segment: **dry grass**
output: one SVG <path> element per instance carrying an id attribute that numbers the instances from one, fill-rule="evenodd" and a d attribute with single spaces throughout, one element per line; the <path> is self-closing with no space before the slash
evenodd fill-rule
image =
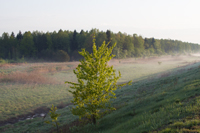
<path id="1" fill-rule="evenodd" d="M 2 71 L 0 71 L 0 83 L 12 82 L 13 83 L 32 84 L 58 84 L 61 82 L 56 82 L 58 81 L 54 78 L 47 76 L 50 74 L 60 73 L 58 72 L 63 71 L 74 69 L 77 66 L 79 62 L 67 62 L 65 63 L 11 63 L 7 63 L 0 66 L 0 67 Z"/>
<path id="2" fill-rule="evenodd" d="M 26 66 L 28 64 L 26 63 L 6 63 L 4 64 L 0 64 L 0 68 L 5 68 L 3 69 L 7 68 L 11 68 L 17 66 Z"/>
<path id="3" fill-rule="evenodd" d="M 22 72 L 16 71 L 17 72 L 13 72 L 9 74 L 0 74 L 0 82 L 13 82 L 26 84 L 29 83 L 35 83 L 40 84 L 53 83 L 53 81 L 52 81 L 48 78 L 43 76 L 39 73 L 34 71 L 35 72 L 29 72 L 31 73 L 26 72 Z"/>

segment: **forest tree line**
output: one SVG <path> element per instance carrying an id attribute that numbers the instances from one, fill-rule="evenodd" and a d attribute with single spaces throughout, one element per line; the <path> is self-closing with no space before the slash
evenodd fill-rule
<path id="1" fill-rule="evenodd" d="M 113 54 L 116 55 L 115 58 L 145 57 L 154 56 L 158 56 L 168 54 L 180 54 L 191 53 L 200 51 L 200 45 L 192 43 L 184 42 L 178 40 L 164 39 L 144 38 L 136 34 L 128 35 L 125 33 L 117 32 L 119 33 L 114 33 L 108 29 L 106 32 L 95 29 L 88 31 L 81 30 L 80 33 L 75 30 L 73 31 L 64 31 L 60 29 L 58 32 L 54 31 L 55 32 L 47 32 L 45 33 L 37 31 L 32 32 L 28 31 L 22 34 L 20 30 L 16 36 L 13 32 L 11 34 L 4 32 L 0 38 L 0 58 L 5 59 L 16 60 L 21 58 L 34 59 L 41 59 L 47 61 L 69 61 L 78 60 L 82 58 L 78 53 L 84 47 L 88 52 L 92 52 L 93 38 L 95 34 L 96 43 L 97 47 L 101 45 L 103 41 L 110 42 L 109 47 L 114 43 L 118 44 L 113 50 Z"/>

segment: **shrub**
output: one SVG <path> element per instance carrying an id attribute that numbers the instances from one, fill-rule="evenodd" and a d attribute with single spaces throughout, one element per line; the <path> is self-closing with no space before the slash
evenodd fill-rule
<path id="1" fill-rule="evenodd" d="M 52 105 L 51 110 L 49 112 L 50 118 L 51 116 L 51 121 L 45 121 L 45 123 L 50 124 L 51 124 L 55 127 L 57 128 L 57 133 L 59 132 L 58 124 L 59 125 L 60 124 L 57 119 L 59 119 L 57 118 L 61 115 L 57 113 L 56 114 L 57 109 L 58 108 L 53 106 L 55 105 Z"/>
<path id="2" fill-rule="evenodd" d="M 65 62 L 70 61 L 70 56 L 67 54 L 68 53 L 62 50 L 58 50 L 55 55 L 54 60 L 55 58 L 55 61 L 61 62 Z"/>
<path id="3" fill-rule="evenodd" d="M 4 60 L 0 58 L 0 64 L 4 64 L 7 63 L 6 60 Z"/>

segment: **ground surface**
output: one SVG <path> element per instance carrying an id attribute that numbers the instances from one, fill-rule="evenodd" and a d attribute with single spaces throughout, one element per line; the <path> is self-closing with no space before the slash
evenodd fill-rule
<path id="1" fill-rule="evenodd" d="M 128 59 L 120 60 L 114 59 L 109 62 L 109 65 L 114 65 L 114 69 L 121 71 L 122 77 L 119 81 L 119 84 L 133 79 L 133 85 L 116 91 L 118 98 L 113 101 L 113 105 L 120 109 L 110 115 L 107 115 L 99 121 L 99 127 L 94 128 L 89 125 L 81 129 L 86 132 L 89 126 L 91 130 L 90 132 L 102 131 L 107 132 L 124 131 L 121 129 L 126 128 L 128 132 L 137 131 L 139 127 L 137 129 L 128 129 L 131 127 L 131 123 L 136 126 L 142 123 L 147 127 L 148 123 L 154 123 L 151 128 L 140 127 L 141 129 L 146 129 L 143 131 L 148 131 L 161 128 L 164 123 L 162 120 L 158 125 L 156 119 L 151 121 L 155 116 L 153 115 L 158 115 L 159 119 L 165 118 L 170 119 L 165 116 L 161 117 L 158 113 L 163 109 L 166 110 L 166 108 L 171 109 L 175 108 L 176 104 L 170 100 L 166 99 L 178 99 L 178 103 L 192 96 L 192 94 L 183 98 L 176 95 L 169 96 L 175 92 L 180 91 L 180 87 L 176 89 L 176 84 L 180 83 L 180 86 L 185 87 L 184 83 L 199 84 L 198 76 L 194 78 L 190 75 L 196 75 L 195 71 L 191 74 L 187 72 L 193 71 L 198 68 L 200 59 L 199 55 L 193 55 L 191 56 L 176 56 L 172 57 L 170 56 L 141 59 Z M 77 119 L 77 117 L 72 115 L 69 110 L 72 105 L 70 105 L 66 108 L 63 108 L 69 104 L 72 97 L 68 91 L 70 87 L 63 82 L 66 81 L 71 81 L 76 82 L 76 78 L 72 71 L 80 62 L 69 62 L 67 63 L 32 63 L 10 64 L 4 64 L 0 66 L 0 111 L 0 132 L 41 132 L 50 130 L 52 126 L 44 124 L 42 118 L 36 118 L 24 121 L 25 118 L 38 114 L 48 112 L 50 106 L 53 104 L 62 108 L 59 112 L 63 115 L 60 120 L 61 126 L 63 126 Z M 175 76 L 182 74 L 189 75 L 184 77 L 182 76 Z M 200 94 L 196 90 L 194 96 Z M 74 128 L 70 131 L 80 131 Z M 138 114 L 133 120 L 131 116 L 136 116 Z M 161 106 L 161 104 L 166 104 L 166 106 Z M 146 112 L 143 110 L 148 110 L 151 112 Z M 173 107 L 170 107 L 170 101 L 171 103 Z M 15 123 L 21 119 L 22 121 Z M 147 102 L 152 100 L 152 103 Z M 109 120 L 112 124 L 112 125 L 109 124 Z M 2 126 L 9 123 L 7 126 Z M 115 124 L 112 123 L 116 120 Z M 173 114 L 172 117 L 176 117 Z"/>

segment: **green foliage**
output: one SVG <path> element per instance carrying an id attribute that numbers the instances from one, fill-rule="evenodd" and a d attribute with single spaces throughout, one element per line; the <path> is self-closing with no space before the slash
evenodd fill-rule
<path id="1" fill-rule="evenodd" d="M 65 62 L 66 62 L 70 60 L 70 58 L 68 54 L 66 54 L 68 53 L 62 50 L 58 50 L 55 55 L 54 59 L 56 60 L 54 61 Z"/>
<path id="2" fill-rule="evenodd" d="M 158 56 L 166 54 L 170 54 L 174 53 L 185 54 L 195 52 L 199 52 L 200 48 L 200 45 L 192 43 L 183 42 L 176 40 L 164 39 L 144 38 L 136 34 L 132 35 L 128 35 L 125 33 L 117 32 L 119 33 L 114 33 L 108 29 L 106 32 L 100 31 L 97 29 L 91 29 L 90 32 L 81 30 L 80 34 L 76 30 L 72 31 L 63 31 L 61 28 L 58 32 L 54 31 L 55 32 L 47 32 L 45 33 L 37 31 L 30 32 L 30 31 L 26 32 L 22 35 L 21 31 L 17 35 L 17 37 L 15 37 L 14 33 L 9 34 L 4 32 L 0 38 L 0 58 L 7 59 L 12 59 L 16 60 L 24 55 L 25 58 L 31 58 L 48 60 L 52 60 L 56 53 L 59 49 L 67 52 L 71 58 L 71 60 L 77 60 L 81 59 L 80 56 L 77 56 L 78 51 L 82 48 L 84 48 L 90 53 L 92 53 L 92 38 L 95 32 L 96 38 L 97 48 L 104 39 L 106 42 L 110 42 L 109 47 L 116 42 L 118 42 L 112 53 L 117 56 L 114 58 L 120 58 L 141 57 Z"/>
<path id="3" fill-rule="evenodd" d="M 1 58 L 0 59 L 0 64 L 4 64 L 8 62 L 7 61 Z"/>
<path id="4" fill-rule="evenodd" d="M 57 127 L 57 133 L 59 131 L 58 127 L 59 123 L 58 120 L 57 120 L 60 115 L 61 114 L 58 114 L 56 113 L 57 107 L 54 107 L 53 103 L 51 109 L 48 114 L 50 115 L 51 121 L 45 121 L 45 123 L 50 124 L 51 124 L 55 127 Z"/>
<path id="5" fill-rule="evenodd" d="M 111 110 L 115 110 L 115 108 L 111 107 L 109 100 L 112 98 L 116 98 L 115 94 L 113 91 L 117 89 L 117 87 L 121 87 L 127 84 L 128 83 L 120 84 L 122 85 L 117 85 L 117 81 L 121 76 L 120 70 L 119 72 L 119 76 L 116 76 L 115 71 L 112 66 L 108 66 L 108 61 L 112 59 L 115 56 L 111 54 L 111 53 L 116 44 L 115 44 L 108 48 L 109 43 L 105 44 L 105 40 L 103 43 L 97 50 L 95 42 L 95 39 L 93 39 L 93 53 L 89 54 L 90 53 L 84 50 L 83 48 L 81 52 L 78 53 L 84 57 L 85 58 L 80 61 L 80 63 L 74 72 L 74 73 L 78 79 L 78 83 L 75 83 L 66 81 L 65 83 L 68 83 L 72 85 L 74 85 L 70 87 L 75 90 L 74 91 L 70 91 L 73 95 L 74 99 L 72 101 L 76 107 L 72 108 L 72 113 L 79 116 L 79 118 L 81 118 L 85 116 L 89 118 L 91 118 L 93 123 L 96 124 L 96 119 L 99 118 L 100 109 Z M 131 82 L 130 80 L 129 85 Z"/>
<path id="6" fill-rule="evenodd" d="M 35 48 L 33 40 L 33 37 L 30 31 L 26 32 L 25 32 L 23 36 L 24 36 L 21 42 L 20 48 L 21 54 L 25 56 L 26 57 L 34 57 L 35 55 Z"/>

